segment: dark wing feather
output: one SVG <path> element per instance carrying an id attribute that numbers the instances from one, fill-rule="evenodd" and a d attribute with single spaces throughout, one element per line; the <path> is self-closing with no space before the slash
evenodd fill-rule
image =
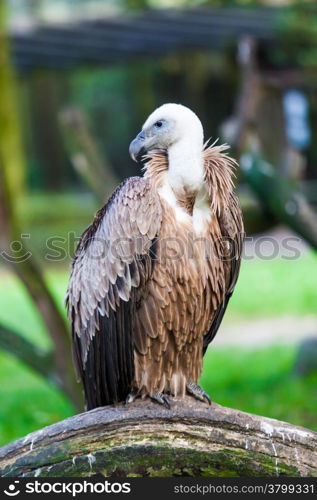
<path id="1" fill-rule="evenodd" d="M 240 266 L 244 235 L 244 230 L 242 216 L 238 200 L 235 194 L 231 192 L 228 203 L 218 216 L 219 224 L 222 236 L 222 245 L 220 254 L 224 260 L 225 274 L 225 295 L 221 304 L 218 308 L 214 316 L 210 329 L 204 336 L 203 350 L 204 355 L 209 344 L 214 338 L 222 321 L 224 315 L 230 298 L 232 294 L 239 275 Z"/>
<path id="2" fill-rule="evenodd" d="M 107 203 L 97 214 L 93 223 L 84 233 L 78 246 L 73 263 L 67 294 L 67 302 L 72 329 L 74 363 L 78 377 L 82 380 L 84 386 L 87 409 L 105 405 L 124 400 L 130 390 L 134 374 L 134 330 L 135 312 L 139 302 L 147 292 L 147 283 L 151 275 L 154 261 L 152 251 L 161 223 L 161 208 L 159 200 L 146 179 L 137 177 L 129 179 L 120 185 Z"/>

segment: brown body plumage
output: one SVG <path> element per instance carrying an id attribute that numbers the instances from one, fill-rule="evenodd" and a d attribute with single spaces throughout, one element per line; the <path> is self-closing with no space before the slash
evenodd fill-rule
<path id="1" fill-rule="evenodd" d="M 167 154 L 161 151 L 149 154 L 144 177 L 131 178 L 121 184 L 84 234 L 79 244 L 73 264 L 67 299 L 73 331 L 74 358 L 78 374 L 84 384 L 87 406 L 91 408 L 125 399 L 131 391 L 141 396 L 150 396 L 161 393 L 184 396 L 188 382 L 197 383 L 202 371 L 203 354 L 216 333 L 238 276 L 243 236 L 242 218 L 236 197 L 233 192 L 232 173 L 235 162 L 226 155 L 224 145 L 205 148 L 203 156 L 205 182 L 202 189 L 196 191 L 189 188 L 174 192 L 176 205 L 172 206 L 168 199 L 160 193 L 169 167 Z M 196 213 L 200 198 L 203 207 L 208 208 L 198 220 Z"/>

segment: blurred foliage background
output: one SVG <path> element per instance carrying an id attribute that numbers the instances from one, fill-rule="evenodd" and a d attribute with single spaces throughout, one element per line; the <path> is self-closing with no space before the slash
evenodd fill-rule
<path id="1" fill-rule="evenodd" d="M 240 278 L 221 329 L 206 355 L 202 383 L 217 403 L 284 420 L 317 430 L 317 256 L 317 144 L 315 140 L 317 124 L 317 10 L 314 2 L 195 0 L 1 0 L 0 27 L 0 247 L 0 440 L 2 444 L 73 414 L 81 408 L 81 398 L 72 373 L 67 322 L 63 303 L 72 255 L 78 238 L 115 185 L 125 177 L 140 174 L 139 167 L 128 157 L 128 146 L 149 113 L 163 102 L 180 102 L 194 109 L 203 122 L 206 138 L 220 138 L 232 145 L 232 155 L 242 159 L 237 181 L 248 237 Z M 92 38 L 98 30 L 99 41 Z"/>

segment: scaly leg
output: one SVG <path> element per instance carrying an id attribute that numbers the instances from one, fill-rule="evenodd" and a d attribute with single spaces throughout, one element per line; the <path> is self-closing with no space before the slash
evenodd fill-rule
<path id="1" fill-rule="evenodd" d="M 169 410 L 171 405 L 170 401 L 165 394 L 161 393 L 158 392 L 151 395 L 150 396 L 152 400 L 156 401 L 156 402 L 165 406 L 166 406 Z"/>
<path id="2" fill-rule="evenodd" d="M 132 390 L 127 396 L 125 400 L 125 403 L 128 404 L 134 402 L 137 397 L 139 393 L 140 392 L 136 390 Z"/>
<path id="3" fill-rule="evenodd" d="M 204 402 L 206 401 L 210 406 L 211 404 L 211 400 L 208 394 L 197 384 L 193 382 L 188 382 L 186 385 L 187 392 L 193 396 L 197 399 Z"/>

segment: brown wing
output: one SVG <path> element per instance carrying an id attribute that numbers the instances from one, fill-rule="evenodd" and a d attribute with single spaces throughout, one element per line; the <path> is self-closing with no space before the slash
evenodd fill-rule
<path id="1" fill-rule="evenodd" d="M 219 223 L 222 235 L 221 257 L 224 261 L 225 279 L 225 284 L 226 288 L 225 293 L 224 300 L 218 308 L 213 319 L 210 329 L 204 337 L 203 350 L 204 355 L 209 344 L 214 339 L 222 320 L 239 275 L 244 233 L 243 223 L 239 204 L 236 196 L 232 193 L 230 205 L 226 208 L 219 218 Z"/>
<path id="2" fill-rule="evenodd" d="M 153 266 L 153 248 L 161 223 L 161 207 L 158 197 L 152 190 L 148 180 L 134 176 L 120 185 L 107 203 L 97 214 L 93 223 L 84 233 L 78 246 L 73 263 L 66 299 L 72 328 L 74 362 L 77 373 L 84 386 L 87 408 L 91 409 L 125 399 L 130 389 L 134 374 L 134 364 L 133 359 L 135 310 L 145 291 Z"/>
<path id="3" fill-rule="evenodd" d="M 238 199 L 234 193 L 232 180 L 233 172 L 236 162 L 226 154 L 228 146 L 224 145 L 208 148 L 204 151 L 205 159 L 205 163 L 206 179 L 213 206 L 218 222 L 221 234 L 221 242 L 219 242 L 219 258 L 223 259 L 224 267 L 224 277 L 225 289 L 224 298 L 220 305 L 216 311 L 210 328 L 204 337 L 203 350 L 204 355 L 209 344 L 214 339 L 222 320 L 239 275 L 244 236 L 244 230 L 243 221 Z"/>

